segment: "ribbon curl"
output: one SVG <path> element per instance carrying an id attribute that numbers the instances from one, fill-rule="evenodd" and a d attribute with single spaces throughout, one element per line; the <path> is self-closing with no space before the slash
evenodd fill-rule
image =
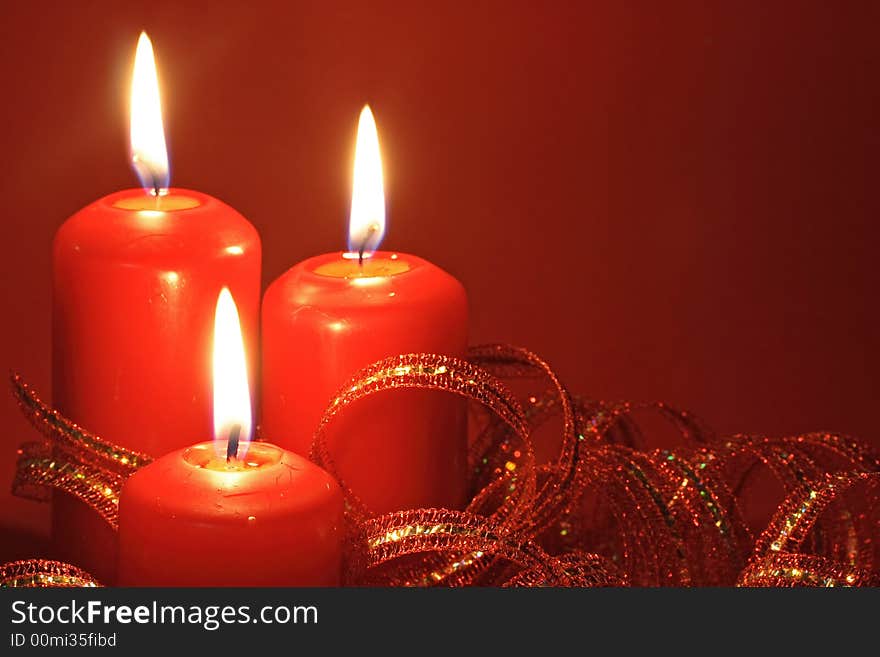
<path id="1" fill-rule="evenodd" d="M 12 392 L 26 418 L 47 439 L 43 442 L 27 442 L 19 447 L 17 465 L 13 486 L 13 494 L 37 501 L 45 502 L 51 499 L 50 490 L 55 489 L 71 495 L 90 507 L 116 530 L 119 494 L 126 478 L 153 460 L 148 455 L 119 446 L 84 429 L 44 403 L 19 374 L 13 373 L 11 377 Z"/>
<path id="2" fill-rule="evenodd" d="M 384 359 L 356 373 L 335 395 L 315 431 L 311 457 L 339 479 L 347 500 L 347 584 L 396 586 L 607 586 L 712 585 L 716 586 L 879 585 L 880 543 L 880 457 L 859 441 L 839 434 L 815 433 L 779 438 L 743 435 L 719 438 L 695 416 L 662 403 L 612 402 L 572 397 L 550 366 L 529 350 L 503 345 L 473 347 L 466 360 L 434 354 L 407 354 Z M 455 394 L 474 402 L 469 454 L 471 500 L 465 510 L 414 509 L 375 516 L 339 476 L 325 438 L 329 425 L 352 405 L 369 396 L 410 387 Z M 88 432 L 45 405 L 17 374 L 12 377 L 13 391 L 27 417 L 47 440 L 20 447 L 14 492 L 44 502 L 52 488 L 77 496 L 115 528 L 119 492 L 126 478 L 152 459 Z M 788 495 L 767 527 L 755 541 L 740 507 L 758 471 L 767 470 Z M 12 581 L 45 585 L 93 582 L 87 574 L 62 564 L 37 560 L 5 565 Z M 646 449 L 654 426 L 643 421 L 653 415 L 664 420 L 677 436 L 674 447 Z M 556 455 L 539 462 L 535 453 Z"/>

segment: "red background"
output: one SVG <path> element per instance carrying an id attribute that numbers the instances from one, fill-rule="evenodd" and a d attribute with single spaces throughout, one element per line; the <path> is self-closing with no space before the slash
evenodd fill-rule
<path id="1" fill-rule="evenodd" d="M 880 445 L 877 397 L 876 184 L 880 3 L 845 3 L 687 3 L 389 2 L 204 3 L 151 0 L 143 2 L 3 3 L 0 18 L 0 72 L 2 76 L 0 184 L 5 250 L 2 266 L 5 320 L 0 329 L 0 363 L 23 372 L 41 391 L 50 389 L 50 239 L 65 217 L 101 195 L 135 184 L 127 162 L 127 88 L 138 31 L 148 29 L 157 52 L 174 184 L 215 194 L 249 217 L 263 236 L 265 283 L 307 256 L 344 247 L 355 124 L 362 103 L 372 103 L 381 133 L 390 217 L 385 247 L 420 254 L 455 274 L 470 292 L 473 340 L 521 343 L 545 355 L 574 390 L 602 398 L 663 399 L 690 409 L 721 431 L 785 433 L 824 428 L 856 433 Z M 6 394 L 1 395 L 0 483 L 11 481 L 16 443 L 33 435 Z M 47 527 L 45 508 L 1 494 L 0 524 L 40 537 Z M 32 547 L 4 539 L 0 559 Z"/>

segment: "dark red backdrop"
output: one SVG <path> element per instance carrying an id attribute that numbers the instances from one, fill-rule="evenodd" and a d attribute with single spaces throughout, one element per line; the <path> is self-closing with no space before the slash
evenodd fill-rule
<path id="1" fill-rule="evenodd" d="M 6 255 L 1 263 L 5 304 L 0 339 L 3 366 L 21 370 L 41 391 L 49 389 L 50 245 L 53 233 L 66 216 L 102 194 L 134 184 L 127 162 L 127 84 L 138 30 L 149 30 L 158 56 L 175 184 L 211 192 L 241 210 L 263 233 L 266 282 L 305 256 L 343 247 L 348 206 L 350 160 L 358 110 L 368 100 L 376 112 L 385 157 L 390 223 L 386 246 L 428 257 L 461 279 L 471 294 L 473 340 L 522 343 L 545 355 L 575 390 L 605 398 L 665 399 L 695 411 L 720 430 L 780 433 L 832 427 L 878 441 L 877 372 L 880 368 L 875 263 L 878 208 L 876 184 L 880 4 L 808 3 L 675 3 L 662 9 L 654 3 L 377 2 L 205 3 L 151 0 L 147 2 L 3 3 L 0 18 L 0 71 L 3 83 L 0 187 Z M 31 435 L 6 394 L 2 394 L 0 485 L 11 478 L 16 442 Z M 44 508 L 2 495 L 0 523 L 38 534 L 47 527 Z"/>

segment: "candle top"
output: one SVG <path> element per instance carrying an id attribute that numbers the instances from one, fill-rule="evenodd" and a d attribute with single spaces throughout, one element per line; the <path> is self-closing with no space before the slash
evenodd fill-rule
<path id="1" fill-rule="evenodd" d="M 353 258 L 349 253 L 343 253 L 341 258 L 321 263 L 313 269 L 314 273 L 323 276 L 335 278 L 358 279 L 393 276 L 409 271 L 411 267 L 408 261 L 399 257 L 397 253 L 387 254 L 376 254 L 360 261 L 355 253 Z"/>
<path id="2" fill-rule="evenodd" d="M 144 194 L 122 197 L 113 202 L 113 207 L 126 210 L 137 211 L 147 211 L 166 212 L 184 210 L 199 207 L 202 203 L 193 196 L 177 192 L 172 194 Z"/>
<path id="3" fill-rule="evenodd" d="M 217 456 L 213 442 L 206 442 L 194 445 L 186 449 L 183 454 L 184 461 L 197 468 L 221 472 L 247 472 L 276 465 L 281 462 L 283 451 L 275 445 L 255 442 L 251 443 L 247 453 L 243 459 L 233 458 L 228 460 Z"/>
<path id="4" fill-rule="evenodd" d="M 198 191 L 175 188 L 160 196 L 151 195 L 138 188 L 118 191 L 92 202 L 65 221 L 56 234 L 54 247 L 57 254 L 62 251 L 70 253 L 71 257 L 96 256 L 126 263 L 142 263 L 176 270 L 187 263 L 195 262 L 202 258 L 236 258 L 252 253 L 260 255 L 260 238 L 255 228 L 234 209 L 216 198 Z"/>
<path id="5" fill-rule="evenodd" d="M 342 492 L 336 480 L 327 472 L 303 457 L 270 443 L 253 443 L 245 459 L 230 465 L 216 457 L 212 442 L 204 442 L 171 452 L 139 470 L 126 480 L 119 498 L 120 526 L 125 519 L 193 529 L 202 536 L 207 536 L 206 532 L 228 528 L 244 527 L 253 532 L 270 531 L 279 523 L 308 519 L 328 506 L 342 506 Z M 204 551 L 215 549 L 217 545 L 205 543 Z"/>
<path id="6" fill-rule="evenodd" d="M 427 260 L 411 254 L 380 251 L 364 259 L 362 267 L 356 258 L 346 258 L 344 253 L 339 251 L 309 258 L 296 264 L 272 283 L 265 294 L 269 297 L 280 296 L 286 308 L 296 307 L 298 312 L 309 312 L 308 308 L 320 308 L 322 312 L 356 308 L 362 313 L 367 308 L 376 308 L 382 313 L 400 302 L 430 303 L 450 295 L 464 299 L 464 289 L 455 278 Z"/>

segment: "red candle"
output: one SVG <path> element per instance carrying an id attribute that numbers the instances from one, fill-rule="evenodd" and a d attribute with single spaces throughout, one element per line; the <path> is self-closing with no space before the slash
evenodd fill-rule
<path id="1" fill-rule="evenodd" d="M 224 289 L 217 304 L 214 350 L 214 442 L 200 443 L 167 455 L 137 472 L 125 483 L 119 502 L 119 584 L 124 585 L 175 586 L 320 586 L 340 584 L 343 535 L 343 500 L 340 488 L 330 475 L 304 458 L 267 443 L 250 443 L 251 418 L 244 352 L 233 297 Z"/>
<path id="2" fill-rule="evenodd" d="M 369 107 L 361 113 L 356 152 L 349 252 L 318 256 L 298 264 L 270 285 L 264 296 L 262 312 L 262 426 L 267 434 L 298 453 L 308 453 L 316 427 L 333 394 L 359 369 L 385 357 L 404 353 L 431 352 L 464 357 L 467 345 L 467 300 L 462 284 L 444 271 L 417 256 L 375 251 L 384 231 L 384 203 L 377 134 Z M 372 512 L 429 506 L 458 507 L 464 503 L 466 472 L 466 407 L 462 399 L 436 392 L 406 390 L 378 394 L 349 409 L 333 424 L 327 436 L 329 448 L 340 475 Z"/>
<path id="3" fill-rule="evenodd" d="M 119 192 L 94 202 L 67 220 L 55 235 L 53 262 L 53 394 L 55 407 L 81 425 L 121 445 L 158 457 L 210 434 L 210 343 L 214 306 L 218 292 L 225 284 L 240 302 L 245 339 L 252 343 L 257 340 L 260 284 L 260 239 L 254 227 L 231 207 L 203 193 L 168 188 L 168 171 L 151 48 L 144 34 L 138 45 L 132 96 L 132 158 L 150 194 L 141 189 Z M 60 558 L 76 563 L 108 583 L 114 582 L 116 540 L 112 531 L 93 512 L 70 497 L 58 493 L 53 503 L 53 532 Z"/>
<path id="4" fill-rule="evenodd" d="M 343 529 L 343 498 L 337 482 L 325 471 L 304 458 L 269 443 L 253 443 L 244 458 L 228 465 L 225 458 L 217 458 L 211 441 L 173 452 L 140 470 L 126 482 L 119 502 L 119 586 L 334 586 L 340 584 Z"/>

